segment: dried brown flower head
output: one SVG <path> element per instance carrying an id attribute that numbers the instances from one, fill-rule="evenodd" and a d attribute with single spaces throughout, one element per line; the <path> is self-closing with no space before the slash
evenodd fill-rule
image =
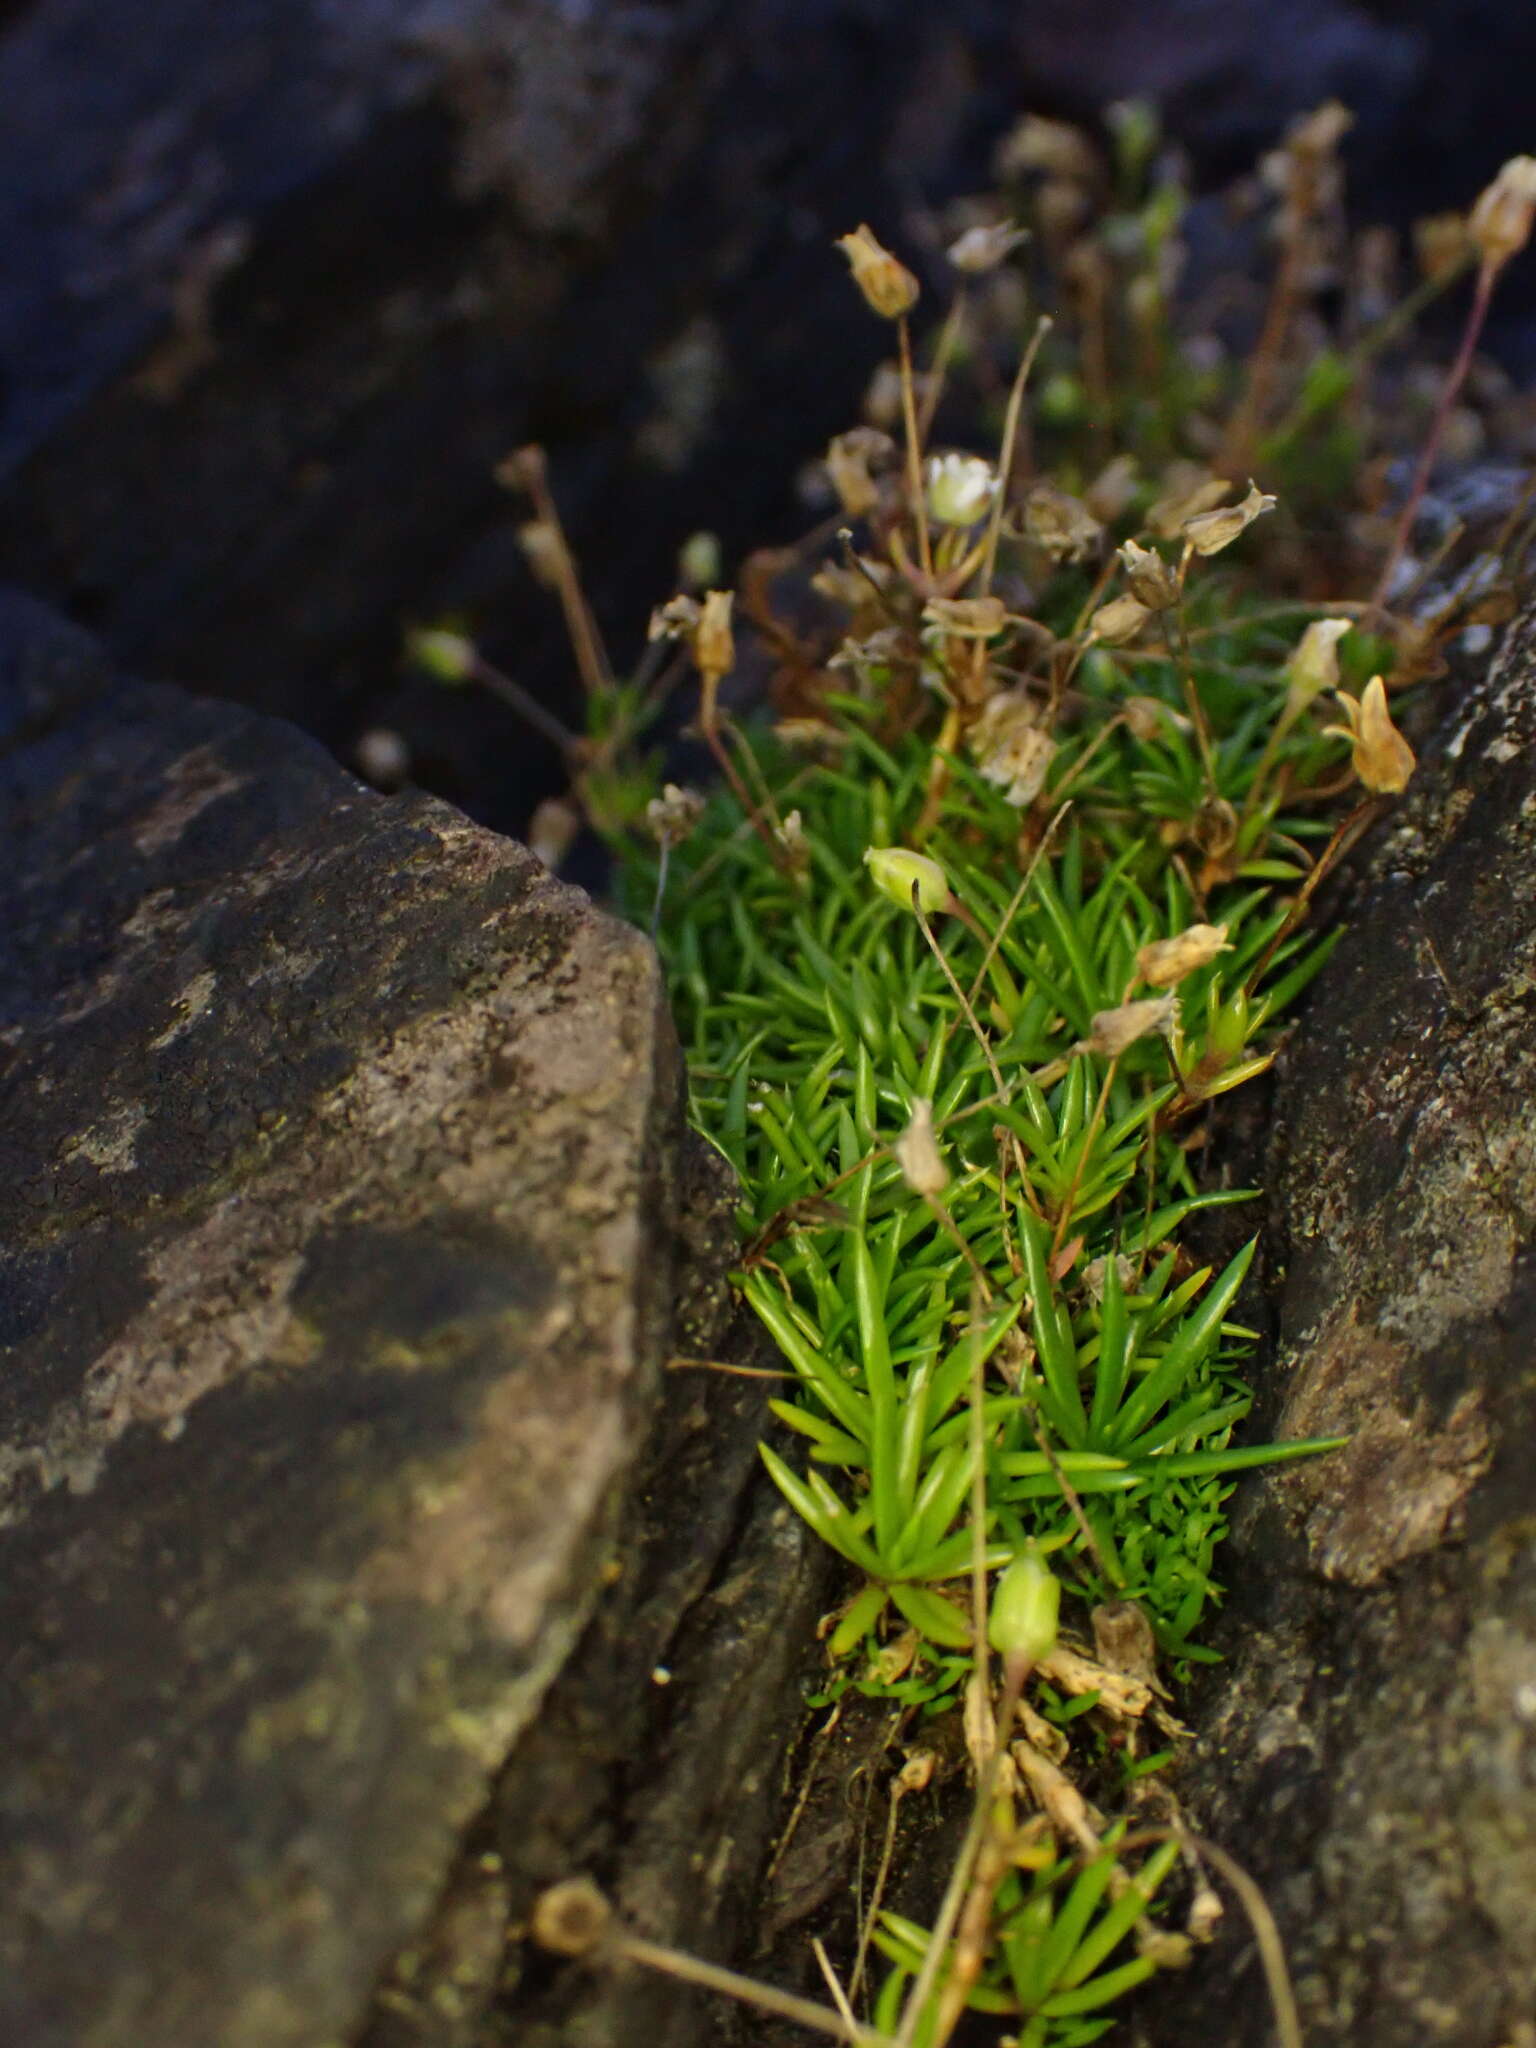
<path id="1" fill-rule="evenodd" d="M 1223 951 L 1230 950 L 1227 941 L 1228 926 L 1197 923 L 1168 938 L 1152 942 L 1139 949 L 1136 958 L 1139 977 L 1154 988 L 1169 988 L 1198 968 L 1207 965 Z"/>
<path id="2" fill-rule="evenodd" d="M 1205 512 L 1183 521 L 1182 532 L 1189 546 L 1201 556 L 1211 556 L 1223 550 L 1239 537 L 1261 515 L 1275 508 L 1277 501 L 1273 495 L 1260 492 L 1251 479 L 1248 494 L 1238 505 Z"/>
<path id="3" fill-rule="evenodd" d="M 1103 528 L 1079 499 L 1049 483 L 1040 482 L 1030 490 L 1024 504 L 1024 524 L 1029 537 L 1055 559 L 1071 562 L 1080 561 L 1097 546 L 1103 535 Z"/>
<path id="4" fill-rule="evenodd" d="M 1347 724 L 1324 728 L 1327 733 L 1350 740 L 1355 773 L 1367 790 L 1377 794 L 1398 794 L 1406 788 L 1416 765 L 1416 758 L 1408 742 L 1392 723 L 1382 676 L 1373 676 L 1358 700 L 1340 691 L 1336 698 Z"/>
<path id="5" fill-rule="evenodd" d="M 1090 623 L 1093 638 L 1108 645 L 1122 645 L 1134 639 L 1152 615 L 1152 610 L 1133 596 L 1123 595 L 1098 608 L 1092 615 Z"/>
<path id="6" fill-rule="evenodd" d="M 1176 999 L 1171 993 L 1155 997 L 1127 1002 L 1096 1014 L 1090 1019 L 1090 1035 L 1073 1049 L 1117 1058 L 1142 1038 L 1154 1033 L 1169 1033 L 1177 1019 Z"/>
<path id="7" fill-rule="evenodd" d="M 1021 809 L 1032 803 L 1043 787 L 1057 744 L 1039 727 L 1034 706 L 1022 691 L 998 692 L 987 702 L 969 735 L 969 742 L 983 778 L 1001 788 L 1006 801 Z"/>
<path id="8" fill-rule="evenodd" d="M 1002 599 L 989 595 L 984 597 L 964 599 L 933 598 L 926 603 L 922 616 L 924 623 L 942 629 L 945 633 L 968 638 L 989 639 L 1001 631 L 1007 622 L 1007 609 Z"/>
<path id="9" fill-rule="evenodd" d="M 666 783 L 661 796 L 650 800 L 646 808 L 647 825 L 660 845 L 669 846 L 679 844 L 691 834 L 704 812 L 705 804 L 703 797 L 696 792 L 672 783 Z"/>
<path id="10" fill-rule="evenodd" d="M 902 1134 L 894 1143 L 893 1152 L 906 1184 L 916 1193 L 930 1198 L 940 1196 L 950 1180 L 936 1139 L 931 1101 L 918 1097 L 913 1102 L 910 1120 Z"/>
<path id="11" fill-rule="evenodd" d="M 1153 550 L 1142 547 L 1135 540 L 1127 540 L 1117 551 L 1131 594 L 1150 611 L 1167 610 L 1178 602 L 1178 581 L 1162 556 Z"/>
<path id="12" fill-rule="evenodd" d="M 719 678 L 729 673 L 735 662 L 734 642 L 731 624 L 733 592 L 712 590 L 705 595 L 697 629 L 693 639 L 694 658 L 702 676 Z"/>
<path id="13" fill-rule="evenodd" d="M 1468 233 L 1485 266 L 1499 268 L 1527 244 L 1536 215 L 1536 158 L 1522 155 L 1509 159 L 1474 204 L 1468 222 Z"/>
<path id="14" fill-rule="evenodd" d="M 849 261 L 854 281 L 872 310 L 884 318 L 897 319 L 912 310 L 919 297 L 919 281 L 891 252 L 883 247 L 865 223 L 853 232 L 838 238 L 837 244 Z"/>
<path id="15" fill-rule="evenodd" d="M 896 457 L 896 447 L 890 436 L 873 427 L 861 426 L 834 437 L 829 443 L 826 456 L 826 467 L 844 513 L 850 518 L 860 518 L 879 503 L 879 487 L 875 479 L 877 471 L 889 467 Z"/>

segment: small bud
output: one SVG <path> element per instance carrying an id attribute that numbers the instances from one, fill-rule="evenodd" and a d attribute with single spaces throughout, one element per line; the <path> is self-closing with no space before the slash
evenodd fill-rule
<path id="1" fill-rule="evenodd" d="M 705 595 L 697 629 L 693 639 L 693 655 L 701 674 L 716 678 L 726 675 L 734 667 L 735 653 L 731 622 L 733 592 L 710 589 Z"/>
<path id="2" fill-rule="evenodd" d="M 676 845 L 689 837 L 705 809 L 704 799 L 697 793 L 668 782 L 664 787 L 662 796 L 651 800 L 646 807 L 647 822 L 658 843 L 664 846 Z"/>
<path id="3" fill-rule="evenodd" d="M 949 247 L 947 253 L 950 264 L 965 274 L 980 274 L 993 270 L 1015 249 L 1029 239 L 1029 230 L 1006 222 L 992 225 L 977 225 L 966 230 Z"/>
<path id="4" fill-rule="evenodd" d="M 796 809 L 789 812 L 775 829 L 775 837 L 785 854 L 792 872 L 802 873 L 809 867 L 812 855 L 810 846 L 804 834 L 801 811 Z"/>
<path id="5" fill-rule="evenodd" d="M 1202 799 L 1191 820 L 1188 838 L 1208 856 L 1218 859 L 1229 853 L 1236 843 L 1239 830 L 1239 818 L 1234 806 L 1226 799 L 1212 795 Z"/>
<path id="6" fill-rule="evenodd" d="M 1095 1013 L 1090 1021 L 1090 1036 L 1075 1045 L 1075 1051 L 1096 1053 L 1117 1058 L 1140 1039 L 1153 1033 L 1168 1033 L 1177 1017 L 1176 998 L 1170 994 L 1157 997 L 1127 1002 L 1111 1009 Z"/>
<path id="7" fill-rule="evenodd" d="M 612 1926 L 612 1909 L 595 1884 L 587 1878 L 566 1880 L 547 1889 L 536 1899 L 529 1928 L 534 1940 L 545 1949 L 571 1958 L 587 1954 L 599 1946 Z"/>
<path id="8" fill-rule="evenodd" d="M 1055 559 L 1070 562 L 1079 561 L 1096 547 L 1103 534 L 1103 528 L 1080 500 L 1048 483 L 1039 483 L 1032 488 L 1025 502 L 1024 523 L 1029 537 Z"/>
<path id="9" fill-rule="evenodd" d="M 1339 681 L 1337 644 L 1352 628 L 1353 621 L 1346 618 L 1316 619 L 1306 627 L 1287 667 L 1288 687 L 1284 713 L 1287 724 L 1299 716 L 1314 699 L 1325 691 L 1337 689 Z"/>
<path id="10" fill-rule="evenodd" d="M 926 914 L 944 910 L 951 896 L 947 876 L 938 862 L 929 857 L 904 848 L 871 848 L 865 850 L 863 858 L 877 887 L 894 902 L 905 908 L 911 909 L 915 885 L 918 905 Z"/>
<path id="11" fill-rule="evenodd" d="M 1178 584 L 1163 557 L 1154 550 L 1142 547 L 1133 540 L 1127 540 L 1117 551 L 1132 595 L 1151 612 L 1170 609 L 1178 600 Z"/>
<path id="12" fill-rule="evenodd" d="M 718 582 L 722 573 L 722 558 L 719 537 L 712 532 L 702 529 L 688 537 L 680 548 L 678 558 L 679 580 L 685 589 L 700 590 Z"/>
<path id="13" fill-rule="evenodd" d="M 548 870 L 557 872 L 577 838 L 581 827 L 581 814 L 574 804 L 563 798 L 548 798 L 538 804 L 529 820 L 528 847 Z"/>
<path id="14" fill-rule="evenodd" d="M 454 684 L 466 682 L 473 677 L 478 661 L 477 651 L 473 643 L 462 635 L 443 629 L 421 629 L 408 634 L 405 647 L 409 659 L 439 682 Z"/>
<path id="15" fill-rule="evenodd" d="M 913 1101 L 910 1122 L 892 1149 L 907 1186 L 923 1197 L 938 1197 L 948 1184 L 949 1178 L 935 1135 L 931 1101 L 919 1097 Z"/>
<path id="16" fill-rule="evenodd" d="M 1001 631 L 1007 622 L 1007 607 L 999 597 L 988 596 L 969 599 L 931 598 L 924 607 L 922 617 L 925 624 L 939 628 L 947 634 L 966 638 L 989 639 Z"/>
<path id="17" fill-rule="evenodd" d="M 496 481 L 506 489 L 519 489 L 532 493 L 542 488 L 547 478 L 547 461 L 542 445 L 531 443 L 514 450 L 499 463 L 494 472 Z"/>
<path id="18" fill-rule="evenodd" d="M 1499 268 L 1527 244 L 1536 215 L 1536 158 L 1522 155 L 1509 159 L 1474 204 L 1468 222 L 1468 233 L 1486 267 Z"/>
<path id="19" fill-rule="evenodd" d="M 956 453 L 930 458 L 927 474 L 926 498 L 929 515 L 941 525 L 963 528 L 977 524 L 990 509 L 999 485 L 999 479 L 991 464 L 981 458 Z"/>
<path id="20" fill-rule="evenodd" d="M 354 750 L 354 759 L 360 774 L 374 787 L 386 792 L 397 790 L 411 777 L 412 757 L 408 743 L 398 731 L 387 727 L 370 727 L 358 737 Z"/>
<path id="21" fill-rule="evenodd" d="M 1273 495 L 1261 493 L 1251 479 L 1248 494 L 1238 506 L 1221 508 L 1186 519 L 1181 529 L 1189 545 L 1201 556 L 1211 556 L 1223 550 L 1239 537 L 1256 518 L 1275 508 L 1277 501 Z"/>
<path id="22" fill-rule="evenodd" d="M 881 245 L 867 225 L 861 224 L 857 231 L 838 238 L 837 244 L 849 261 L 854 280 L 872 310 L 882 317 L 896 319 L 908 313 L 918 301 L 919 289 L 918 280 L 895 256 Z"/>
<path id="23" fill-rule="evenodd" d="M 1379 794 L 1398 794 L 1405 789 L 1417 763 L 1412 748 L 1393 723 L 1387 705 L 1383 679 L 1379 675 L 1372 678 L 1358 700 L 1340 691 L 1336 698 L 1348 724 L 1323 729 L 1328 733 L 1350 740 L 1355 773 L 1367 790 Z"/>
<path id="24" fill-rule="evenodd" d="M 925 1791 L 932 1780 L 937 1760 L 936 1754 L 933 1750 L 915 1749 L 908 1752 L 895 1782 L 895 1788 L 904 1793 Z"/>
<path id="25" fill-rule="evenodd" d="M 1006 1658 L 1038 1664 L 1051 1654 L 1057 1643 L 1061 1585 L 1032 1547 L 1019 1554 L 1002 1572 L 993 1591 L 988 1632 L 989 1644 Z"/>
<path id="26" fill-rule="evenodd" d="M 1228 926 L 1196 923 L 1170 938 L 1152 942 L 1139 949 L 1136 958 L 1139 977 L 1154 988 L 1169 988 L 1198 968 L 1207 965 L 1221 952 L 1230 949 L 1227 943 Z"/>
<path id="27" fill-rule="evenodd" d="M 1133 596 L 1123 595 L 1098 608 L 1093 614 L 1090 622 L 1092 634 L 1096 640 L 1108 645 L 1122 645 L 1134 639 L 1152 615 L 1152 610 Z"/>

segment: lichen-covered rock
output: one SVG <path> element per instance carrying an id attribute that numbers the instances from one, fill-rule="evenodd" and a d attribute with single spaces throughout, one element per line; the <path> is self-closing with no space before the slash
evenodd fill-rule
<path id="1" fill-rule="evenodd" d="M 524 854 L 432 800 L 375 798 L 291 729 L 169 690 L 115 684 L 85 640 L 10 598 L 0 605 L 0 813 L 6 818 L 0 1009 L 0 2037 L 35 2048 L 270 2048 L 335 2041 L 355 2030 L 381 1967 L 429 1916 L 464 1830 L 593 1607 L 625 1477 L 641 1445 L 666 1341 L 679 1072 L 652 950 Z"/>
<path id="2" fill-rule="evenodd" d="M 1187 1794 L 1200 1819 L 1265 1885 L 1289 1949 L 1312 2048 L 1532 2048 L 1536 2033 L 1536 1167 L 1536 611 L 1512 626 L 1498 659 L 1458 706 L 1378 851 L 1359 909 L 1295 1036 L 1280 1089 L 1274 1184 L 1289 1259 L 1280 1290 L 1280 1433 L 1349 1432 L 1349 1447 L 1324 1460 L 1282 1469 L 1250 1489 L 1224 1564 L 1233 1599 L 1222 1645 L 1230 1661 L 1209 1701 Z M 1267 2041 L 1266 2001 L 1246 1933 L 1234 1929 L 1214 1963 L 1152 2010 L 1151 2040 Z"/>

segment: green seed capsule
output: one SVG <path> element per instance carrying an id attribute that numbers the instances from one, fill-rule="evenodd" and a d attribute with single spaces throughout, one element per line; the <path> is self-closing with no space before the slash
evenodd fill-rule
<path id="1" fill-rule="evenodd" d="M 911 908 L 914 884 L 920 909 L 930 914 L 943 910 L 950 897 L 949 883 L 944 870 L 937 861 L 908 849 L 888 847 L 866 849 L 863 857 L 875 884 L 893 901 L 905 908 Z"/>
<path id="2" fill-rule="evenodd" d="M 992 1647 L 1009 1658 L 1023 1658 L 1035 1665 L 1051 1653 L 1057 1643 L 1060 1584 L 1033 1549 L 1026 1549 L 1004 1570 L 993 1593 L 988 1634 Z"/>

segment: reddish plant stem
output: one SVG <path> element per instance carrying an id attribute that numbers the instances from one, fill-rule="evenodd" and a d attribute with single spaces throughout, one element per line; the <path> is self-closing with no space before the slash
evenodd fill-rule
<path id="1" fill-rule="evenodd" d="M 1457 356 L 1443 384 L 1434 415 L 1374 593 L 1373 607 L 1383 609 L 1399 563 L 1408 545 L 1417 514 L 1424 497 L 1454 401 L 1466 377 L 1485 320 L 1499 266 L 1486 260 L 1479 270 L 1472 303 Z"/>

